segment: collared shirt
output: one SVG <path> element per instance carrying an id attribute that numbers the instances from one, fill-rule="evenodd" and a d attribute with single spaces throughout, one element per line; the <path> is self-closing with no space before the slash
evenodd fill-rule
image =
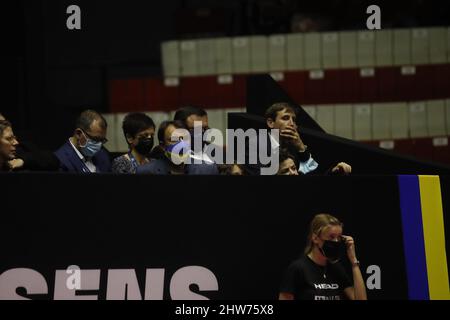
<path id="1" fill-rule="evenodd" d="M 71 145 L 80 159 L 91 173 L 96 173 L 97 171 L 97 169 L 93 162 L 91 160 L 87 160 L 80 152 L 75 146 L 72 142 L 70 138 L 69 141 Z"/>
<path id="2" fill-rule="evenodd" d="M 206 154 L 202 152 L 200 153 L 195 153 L 192 151 L 191 150 L 190 158 L 194 160 L 192 161 L 198 160 L 206 164 L 214 164 L 214 161 Z"/>

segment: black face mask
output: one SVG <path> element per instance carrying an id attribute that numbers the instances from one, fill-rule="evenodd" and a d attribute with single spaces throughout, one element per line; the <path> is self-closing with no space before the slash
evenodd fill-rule
<path id="1" fill-rule="evenodd" d="M 346 245 L 344 241 L 335 241 L 325 240 L 323 245 L 320 249 L 322 253 L 331 263 L 335 263 L 339 261 L 344 255 L 346 250 Z"/>
<path id="2" fill-rule="evenodd" d="M 153 147 L 154 143 L 153 137 L 149 138 L 143 138 L 139 139 L 138 143 L 135 147 L 136 151 L 140 153 L 138 154 L 144 155 L 148 155 L 151 151 Z"/>

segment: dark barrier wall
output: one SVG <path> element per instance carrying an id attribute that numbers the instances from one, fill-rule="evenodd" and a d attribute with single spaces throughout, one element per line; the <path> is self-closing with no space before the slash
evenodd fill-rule
<path id="1" fill-rule="evenodd" d="M 81 289 L 76 295 L 96 296 L 100 299 L 144 298 L 149 299 L 207 298 L 212 299 L 276 299 L 281 278 L 286 267 L 303 252 L 308 224 L 314 214 L 324 212 L 332 213 L 344 222 L 344 234 L 354 236 L 363 275 L 370 288 L 368 292 L 369 299 L 408 299 L 411 295 L 411 279 L 408 281 L 407 264 L 414 260 L 405 258 L 402 213 L 398 176 L 308 177 L 146 176 L 17 174 L 0 176 L 2 229 L 0 233 L 0 298 L 5 299 L 24 297 L 36 299 L 50 299 L 68 297 L 66 281 L 69 276 L 65 271 L 70 265 L 78 265 L 82 270 Z M 449 217 L 450 178 L 440 177 L 443 205 L 443 217 Z M 447 276 L 440 279 L 448 286 L 447 265 L 443 266 Z M 448 218 L 445 222 L 445 230 L 449 231 Z M 413 202 L 417 195 L 407 194 Z"/>

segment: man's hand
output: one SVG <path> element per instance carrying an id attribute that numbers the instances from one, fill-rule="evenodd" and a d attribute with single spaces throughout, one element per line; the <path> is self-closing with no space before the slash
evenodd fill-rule
<path id="1" fill-rule="evenodd" d="M 300 137 L 299 133 L 298 132 L 294 127 L 290 126 L 289 126 L 284 129 L 280 131 L 280 137 L 287 140 L 288 141 L 293 145 L 298 152 L 303 152 L 306 148 L 303 142 Z"/>
<path id="2" fill-rule="evenodd" d="M 352 171 L 352 167 L 348 164 L 344 162 L 341 162 L 333 168 L 331 172 L 337 174 L 342 174 L 347 175 L 351 173 Z"/>
<path id="3" fill-rule="evenodd" d="M 21 159 L 18 158 L 16 159 L 11 160 L 8 162 L 12 170 L 14 170 L 22 168 L 24 165 L 24 161 Z"/>

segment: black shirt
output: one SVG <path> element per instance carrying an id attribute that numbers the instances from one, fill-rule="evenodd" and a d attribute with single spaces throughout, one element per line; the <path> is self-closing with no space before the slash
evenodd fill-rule
<path id="1" fill-rule="evenodd" d="M 341 300 L 346 298 L 344 295 L 344 289 L 352 286 L 352 282 L 346 273 L 343 267 L 340 263 L 332 264 L 329 263 L 325 266 L 316 265 L 307 255 L 303 255 L 301 258 L 293 262 L 287 269 L 281 285 L 280 292 L 293 294 L 295 300 Z"/>

